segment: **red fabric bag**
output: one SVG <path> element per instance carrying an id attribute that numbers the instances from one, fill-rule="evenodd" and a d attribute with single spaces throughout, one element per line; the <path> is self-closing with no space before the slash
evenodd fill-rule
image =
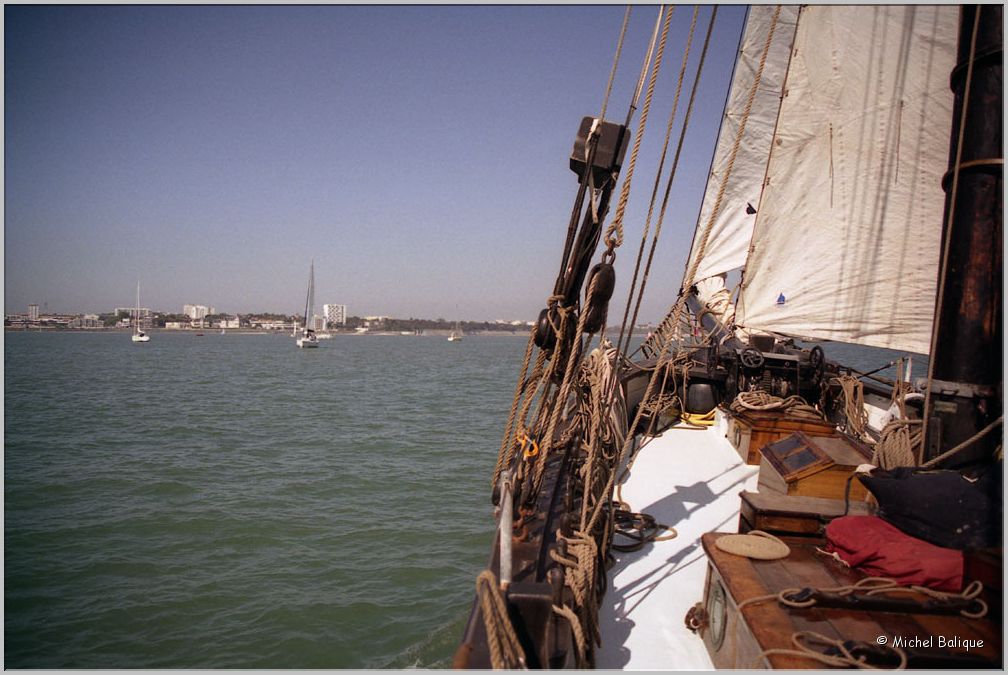
<path id="1" fill-rule="evenodd" d="M 871 576 L 889 577 L 904 585 L 916 585 L 956 593 L 962 589 L 964 560 L 962 551 L 937 546 L 908 535 L 889 523 L 876 516 L 845 516 L 833 520 L 826 527 L 826 551 L 835 554 L 850 566 Z"/>

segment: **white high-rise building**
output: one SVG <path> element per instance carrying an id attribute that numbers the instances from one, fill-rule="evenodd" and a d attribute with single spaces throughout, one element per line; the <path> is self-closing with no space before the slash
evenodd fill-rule
<path id="1" fill-rule="evenodd" d="M 203 320 L 207 315 L 216 314 L 214 308 L 201 305 L 190 305 L 188 304 L 183 306 L 183 313 L 191 319 L 194 320 Z"/>
<path id="2" fill-rule="evenodd" d="M 34 321 L 39 321 L 39 309 L 37 304 L 28 304 L 28 316 L 29 320 Z"/>
<path id="3" fill-rule="evenodd" d="M 323 330 L 327 330 L 332 326 L 343 326 L 346 322 L 346 306 L 341 304 L 323 304 Z"/>

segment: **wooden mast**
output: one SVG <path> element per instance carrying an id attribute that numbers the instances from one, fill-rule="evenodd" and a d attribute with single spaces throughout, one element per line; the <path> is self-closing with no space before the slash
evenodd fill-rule
<path id="1" fill-rule="evenodd" d="M 929 396 L 928 425 L 922 460 L 929 460 L 972 437 L 1000 418 L 1003 408 L 1003 272 L 1003 154 L 1002 131 L 1003 107 L 1003 6 L 995 5 L 962 7 L 957 64 L 949 80 L 955 97 L 948 173 L 943 180 L 946 197 L 941 249 L 947 249 L 943 287 L 939 291 L 932 350 L 933 382 Z M 943 465 L 962 466 L 989 458 L 1003 435 L 997 428 Z"/>

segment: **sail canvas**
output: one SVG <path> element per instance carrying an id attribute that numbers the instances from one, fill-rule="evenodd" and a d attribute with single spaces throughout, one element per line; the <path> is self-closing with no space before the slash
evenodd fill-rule
<path id="1" fill-rule="evenodd" d="M 759 201 L 781 98 L 781 93 L 794 37 L 798 6 L 756 5 L 750 8 L 730 89 L 687 267 L 694 270 L 688 282 L 694 282 L 742 267 L 745 262 L 755 220 L 755 208 Z"/>
<path id="2" fill-rule="evenodd" d="M 783 99 L 736 314 L 738 325 L 789 334 L 926 353 L 929 349 L 944 198 L 940 180 L 946 168 L 953 98 L 947 77 L 954 64 L 958 8 L 942 6 L 855 7 L 807 6 L 801 10 Z"/>

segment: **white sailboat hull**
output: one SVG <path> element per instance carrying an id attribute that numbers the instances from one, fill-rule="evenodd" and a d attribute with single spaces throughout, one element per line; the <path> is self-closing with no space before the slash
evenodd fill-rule
<path id="1" fill-rule="evenodd" d="M 142 333 L 132 335 L 132 341 L 135 343 L 145 343 L 150 341 L 150 336 Z"/>
<path id="2" fill-rule="evenodd" d="M 313 338 L 304 337 L 300 337 L 296 339 L 296 343 L 297 347 L 302 348 L 317 348 L 319 345 L 317 340 Z"/>

